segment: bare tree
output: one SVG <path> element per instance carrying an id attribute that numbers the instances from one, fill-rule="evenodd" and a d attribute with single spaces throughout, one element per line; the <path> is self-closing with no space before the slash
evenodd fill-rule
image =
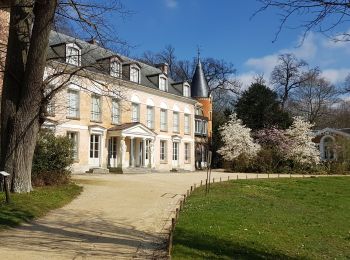
<path id="1" fill-rule="evenodd" d="M 284 110 L 291 94 L 294 90 L 300 87 L 303 82 L 307 81 L 310 76 L 314 73 L 317 73 L 318 69 L 309 70 L 306 74 L 307 68 L 307 63 L 304 61 L 296 58 L 294 54 L 281 54 L 278 59 L 279 64 L 275 66 L 271 74 L 271 83 L 275 86 L 276 90 L 280 96 L 282 109 Z"/>
<path id="2" fill-rule="evenodd" d="M 283 29 L 293 17 L 297 17 L 298 23 L 296 26 L 303 29 L 304 38 L 312 30 L 331 36 L 336 41 L 350 41 L 350 34 L 347 32 L 339 32 L 338 30 L 345 24 L 349 22 L 350 12 L 350 5 L 348 0 L 330 0 L 326 1 L 322 0 L 258 0 L 262 5 L 260 9 L 255 14 L 266 10 L 267 9 L 278 9 L 280 17 L 280 24 L 276 33 L 275 41 Z M 301 19 L 302 16 L 306 19 Z"/>
<path id="3" fill-rule="evenodd" d="M 303 82 L 297 92 L 293 95 L 292 100 L 291 110 L 296 114 L 304 117 L 311 123 L 317 123 L 321 121 L 328 116 L 331 108 L 334 105 L 339 101 L 338 98 L 339 93 L 334 85 L 318 74 L 312 73 L 307 77 L 307 81 Z"/>
<path id="4" fill-rule="evenodd" d="M 0 169 L 9 172 L 11 176 L 11 191 L 16 192 L 28 192 L 32 190 L 31 181 L 31 169 L 34 150 L 39 130 L 46 118 L 46 109 L 50 99 L 74 76 L 83 76 L 88 73 L 84 72 L 85 67 L 79 68 L 73 68 L 69 66 L 60 66 L 58 61 L 47 59 L 47 52 L 50 34 L 54 22 L 55 16 L 59 16 L 71 22 L 79 35 L 96 39 L 106 46 L 113 41 L 111 32 L 113 28 L 107 26 L 103 16 L 108 12 L 120 11 L 119 1 L 109 1 L 102 4 L 97 0 L 53 0 L 49 1 L 29 0 L 14 0 L 12 1 L 0 2 L 0 8 L 10 8 L 10 22 L 1 107 L 1 152 Z M 46 86 L 59 77 L 61 82 L 48 94 Z M 43 80 L 46 66 L 51 67 L 52 73 Z"/>

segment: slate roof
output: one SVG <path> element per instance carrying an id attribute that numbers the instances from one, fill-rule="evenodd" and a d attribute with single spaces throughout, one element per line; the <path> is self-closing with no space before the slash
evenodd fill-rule
<path id="1" fill-rule="evenodd" d="M 198 57 L 198 62 L 196 67 L 195 72 L 193 76 L 191 87 L 191 96 L 196 98 L 197 97 L 209 97 L 209 89 L 207 81 L 205 76 L 204 73 L 200 59 Z"/>
<path id="2" fill-rule="evenodd" d="M 55 31 L 51 31 L 49 42 L 49 46 L 56 46 L 68 43 L 74 43 L 78 45 L 82 48 L 81 59 L 81 66 L 86 66 L 96 64 L 86 69 L 94 70 L 99 73 L 103 72 L 99 69 L 93 67 L 97 67 L 96 61 L 107 58 L 117 55 L 119 57 L 123 60 L 123 64 L 139 64 L 141 68 L 141 80 L 140 84 L 147 87 L 155 89 L 159 89 L 159 87 L 150 80 L 148 76 L 153 75 L 162 74 L 162 71 L 158 68 L 149 65 L 130 58 L 119 54 L 112 51 L 104 48 L 95 44 L 91 44 L 87 42 Z M 174 94 L 183 97 L 183 92 L 172 85 L 176 83 L 172 79 L 168 77 L 167 79 L 168 87 L 168 93 Z M 56 53 L 52 47 L 48 51 L 48 57 L 59 60 L 64 62 L 65 57 L 61 57 Z"/>

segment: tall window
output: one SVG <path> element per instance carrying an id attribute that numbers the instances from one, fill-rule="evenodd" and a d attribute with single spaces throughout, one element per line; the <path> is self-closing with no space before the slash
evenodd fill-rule
<path id="1" fill-rule="evenodd" d="M 167 149 L 166 145 L 166 141 L 160 141 L 160 159 L 161 161 L 165 161 L 166 159 Z"/>
<path id="2" fill-rule="evenodd" d="M 183 94 L 185 97 L 190 97 L 190 87 L 188 85 L 184 85 Z"/>
<path id="3" fill-rule="evenodd" d="M 130 81 L 134 82 L 139 83 L 139 69 L 134 67 L 131 67 L 130 70 Z"/>
<path id="4" fill-rule="evenodd" d="M 91 98 L 91 120 L 94 121 L 100 122 L 101 120 L 101 97 L 97 95 L 92 95 Z"/>
<path id="5" fill-rule="evenodd" d="M 165 109 L 161 109 L 160 114 L 160 130 L 163 131 L 167 131 L 167 110 Z"/>
<path id="6" fill-rule="evenodd" d="M 68 63 L 76 66 L 80 66 L 80 49 L 77 48 L 73 46 L 67 46 L 67 50 L 66 61 Z"/>
<path id="7" fill-rule="evenodd" d="M 184 143 L 185 153 L 185 161 L 186 163 L 190 162 L 190 143 Z"/>
<path id="8" fill-rule="evenodd" d="M 120 63 L 117 61 L 112 61 L 110 64 L 110 75 L 114 77 L 120 77 L 121 73 L 120 72 Z"/>
<path id="9" fill-rule="evenodd" d="M 154 107 L 150 106 L 147 106 L 147 127 L 151 129 L 155 128 L 154 127 Z"/>
<path id="10" fill-rule="evenodd" d="M 167 91 L 166 82 L 166 78 L 160 77 L 159 80 L 159 89 L 163 91 Z"/>
<path id="11" fill-rule="evenodd" d="M 195 120 L 195 133 L 200 134 L 202 133 L 202 121 L 200 120 Z"/>
<path id="12" fill-rule="evenodd" d="M 120 124 L 120 104 L 118 100 L 116 99 L 112 99 L 112 123 L 115 124 Z"/>
<path id="13" fill-rule="evenodd" d="M 190 115 L 186 114 L 184 116 L 184 133 L 186 134 L 190 134 Z"/>
<path id="14" fill-rule="evenodd" d="M 177 112 L 173 112 L 173 132 L 174 132 L 178 133 L 179 131 L 179 113 Z"/>
<path id="15" fill-rule="evenodd" d="M 75 90 L 70 89 L 69 88 L 67 93 L 68 95 L 68 106 L 67 116 L 71 118 L 78 118 L 79 116 L 79 92 Z"/>
<path id="16" fill-rule="evenodd" d="M 132 103 L 132 122 L 140 122 L 140 108 L 139 104 L 135 103 Z"/>
<path id="17" fill-rule="evenodd" d="M 67 132 L 67 135 L 70 140 L 72 140 L 73 146 L 73 159 L 76 160 L 78 159 L 78 132 Z"/>
<path id="18" fill-rule="evenodd" d="M 203 121 L 202 126 L 202 132 L 203 134 L 207 134 L 207 130 L 208 124 L 206 121 Z"/>

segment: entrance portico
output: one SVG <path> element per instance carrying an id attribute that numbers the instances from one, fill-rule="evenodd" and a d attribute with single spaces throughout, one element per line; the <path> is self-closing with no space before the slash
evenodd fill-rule
<path id="1" fill-rule="evenodd" d="M 122 171 L 128 168 L 142 167 L 147 168 L 155 168 L 154 155 L 154 143 L 156 135 L 154 132 L 142 124 L 140 123 L 125 123 L 127 124 L 118 125 L 108 130 L 109 148 L 109 167 L 113 168 L 117 168 Z"/>

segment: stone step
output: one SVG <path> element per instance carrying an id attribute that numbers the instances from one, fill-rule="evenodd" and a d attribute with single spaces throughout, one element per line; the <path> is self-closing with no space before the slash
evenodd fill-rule
<path id="1" fill-rule="evenodd" d="M 92 168 L 86 173 L 99 174 L 107 174 L 109 173 L 109 169 L 103 168 Z"/>
<path id="2" fill-rule="evenodd" d="M 151 173 L 152 171 L 152 169 L 150 168 L 134 167 L 136 168 L 127 168 L 123 169 L 123 173 Z"/>

